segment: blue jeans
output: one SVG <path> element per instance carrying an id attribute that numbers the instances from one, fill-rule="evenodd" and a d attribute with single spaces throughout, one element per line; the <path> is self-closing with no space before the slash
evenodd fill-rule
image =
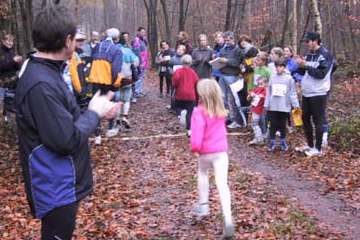
<path id="1" fill-rule="evenodd" d="M 235 76 L 227 76 L 223 75 L 220 77 L 219 84 L 221 89 L 222 89 L 225 108 L 229 110 L 230 112 L 230 117 L 229 119 L 236 122 L 240 124 L 242 122 L 238 107 L 236 105 L 235 100 L 230 88 L 230 85 L 234 83 L 239 80 L 239 77 Z M 229 100 L 230 98 L 230 102 L 229 104 Z"/>
<path id="2" fill-rule="evenodd" d="M 144 70 L 142 70 L 139 74 L 139 79 L 135 82 L 134 87 L 134 97 L 138 97 L 142 94 L 143 90 L 144 80 L 146 71 Z"/>
<path id="3" fill-rule="evenodd" d="M 130 102 L 132 94 L 132 89 L 131 85 L 120 88 L 115 94 L 115 100 L 116 102 L 120 101 L 124 103 L 125 102 Z"/>

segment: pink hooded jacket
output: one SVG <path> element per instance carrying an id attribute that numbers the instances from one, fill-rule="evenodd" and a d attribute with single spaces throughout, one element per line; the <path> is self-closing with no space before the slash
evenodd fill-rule
<path id="1" fill-rule="evenodd" d="M 191 151 L 203 154 L 211 153 L 226 152 L 228 149 L 227 134 L 224 117 L 211 117 L 207 114 L 205 109 L 200 105 L 193 110 L 191 120 Z"/>

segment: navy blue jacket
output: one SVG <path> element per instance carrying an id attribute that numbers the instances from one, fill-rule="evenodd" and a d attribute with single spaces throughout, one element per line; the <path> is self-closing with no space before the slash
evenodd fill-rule
<path id="1" fill-rule="evenodd" d="M 240 68 L 240 64 L 243 62 L 244 58 L 240 48 L 236 45 L 232 45 L 234 46 L 226 46 L 220 50 L 220 52 L 219 56 L 223 58 L 227 58 L 229 60 L 228 61 L 224 67 L 220 69 L 221 73 L 224 75 L 231 76 L 235 76 L 239 75 L 241 71 Z"/>
<path id="2" fill-rule="evenodd" d="M 81 114 L 75 98 L 67 88 L 62 76 L 63 61 L 53 61 L 30 56 L 29 60 L 24 64 L 16 90 L 16 104 L 20 159 L 24 177 L 27 196 L 32 213 L 38 218 L 44 217 L 47 213 L 55 208 L 73 203 L 82 199 L 90 193 L 93 185 L 88 138 L 95 130 L 100 120 L 96 113 L 88 110 Z"/>

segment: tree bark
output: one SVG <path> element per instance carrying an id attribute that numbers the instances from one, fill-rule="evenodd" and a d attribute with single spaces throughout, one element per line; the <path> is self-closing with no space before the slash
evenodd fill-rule
<path id="1" fill-rule="evenodd" d="M 293 28 L 291 32 L 292 32 L 291 43 L 292 46 L 296 51 L 297 47 L 297 38 L 298 24 L 297 17 L 298 19 L 297 12 L 297 0 L 293 0 L 292 17 L 292 22 Z"/>
<path id="2" fill-rule="evenodd" d="M 304 38 L 310 21 L 311 15 L 311 10 L 309 9 L 306 20 L 304 27 L 303 33 L 301 39 L 302 41 Z M 300 53 L 302 46 L 302 44 L 300 44 L 297 50 L 298 53 Z"/>
<path id="3" fill-rule="evenodd" d="M 285 5 L 286 3 L 285 10 L 285 18 L 282 32 L 281 45 L 282 46 L 284 46 L 285 42 L 285 38 L 287 29 L 288 29 L 289 15 L 290 0 L 286 0 Z"/>
<path id="4" fill-rule="evenodd" d="M 164 17 L 165 29 L 166 33 L 166 37 L 167 41 L 170 41 L 171 39 L 171 31 L 170 27 L 169 16 L 167 7 L 166 0 L 160 0 L 160 4 L 161 2 Z"/>
<path id="5" fill-rule="evenodd" d="M 353 60 L 356 60 L 357 46 L 356 39 L 355 39 L 356 37 L 353 30 L 353 24 L 351 19 L 350 4 L 351 3 L 347 3 L 345 7 L 346 18 L 348 23 L 349 35 L 350 41 L 351 39 L 352 47 L 352 51 L 350 52 L 354 53 L 352 55 Z"/>
<path id="6" fill-rule="evenodd" d="M 178 27 L 179 31 L 185 31 L 185 27 L 187 15 L 189 7 L 190 1 L 191 0 L 180 0 L 179 3 L 179 25 Z"/>
<path id="7" fill-rule="evenodd" d="M 318 0 L 311 0 L 310 2 L 310 6 L 312 13 L 313 16 L 315 21 L 314 31 L 322 35 L 322 25 L 318 2 Z"/>
<path id="8" fill-rule="evenodd" d="M 155 63 L 155 60 L 156 54 L 158 50 L 158 39 L 157 18 L 157 12 L 158 0 L 149 0 L 149 2 L 146 1 L 148 0 L 143 0 L 146 9 L 148 20 L 148 28 L 149 44 L 151 55 L 151 62 L 154 67 Z"/>
<path id="9" fill-rule="evenodd" d="M 231 19 L 229 18 L 231 18 L 232 6 L 232 0 L 227 0 L 227 8 L 226 12 L 225 23 L 224 30 L 226 31 L 230 30 Z"/>

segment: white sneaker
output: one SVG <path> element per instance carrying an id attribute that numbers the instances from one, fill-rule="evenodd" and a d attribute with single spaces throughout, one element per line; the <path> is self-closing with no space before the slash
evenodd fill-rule
<path id="1" fill-rule="evenodd" d="M 323 134 L 322 141 L 322 147 L 326 148 L 327 146 L 328 148 L 328 132 L 324 132 Z"/>
<path id="2" fill-rule="evenodd" d="M 234 224 L 225 224 L 225 225 L 223 230 L 222 239 L 231 239 L 233 238 L 235 233 L 235 229 Z"/>
<path id="3" fill-rule="evenodd" d="M 132 98 L 131 102 L 133 103 L 137 103 L 137 98 Z"/>
<path id="4" fill-rule="evenodd" d="M 208 203 L 204 203 L 200 204 L 199 203 L 195 206 L 194 211 L 194 212 L 196 216 L 198 219 L 199 220 L 203 218 L 204 217 L 208 216 L 210 214 L 209 209 L 209 205 Z"/>
<path id="5" fill-rule="evenodd" d="M 303 153 L 311 149 L 308 145 L 302 145 L 304 146 L 296 147 L 295 146 L 295 151 Z"/>
<path id="6" fill-rule="evenodd" d="M 116 136 L 118 133 L 119 132 L 119 128 L 118 127 L 114 127 L 116 128 L 109 129 L 106 134 L 106 136 L 110 138 Z"/>
<path id="7" fill-rule="evenodd" d="M 306 156 L 311 157 L 321 156 L 322 154 L 323 153 L 316 148 L 312 148 L 306 151 L 305 152 Z"/>
<path id="8" fill-rule="evenodd" d="M 95 139 L 95 145 L 100 145 L 101 143 L 101 136 L 96 136 Z"/>
<path id="9" fill-rule="evenodd" d="M 255 139 L 251 140 L 248 144 L 249 146 L 254 145 L 260 145 L 264 144 L 264 140 L 262 139 Z"/>
<path id="10" fill-rule="evenodd" d="M 191 137 L 191 130 L 187 130 L 187 136 L 190 137 Z"/>
<path id="11" fill-rule="evenodd" d="M 242 126 L 235 122 L 230 123 L 232 124 L 227 125 L 227 128 L 232 129 L 239 128 Z"/>
<path id="12" fill-rule="evenodd" d="M 294 128 L 291 126 L 287 126 L 288 133 L 290 134 L 294 132 Z"/>
<path id="13" fill-rule="evenodd" d="M 277 131 L 275 135 L 278 137 L 282 136 L 281 135 L 280 131 Z"/>

